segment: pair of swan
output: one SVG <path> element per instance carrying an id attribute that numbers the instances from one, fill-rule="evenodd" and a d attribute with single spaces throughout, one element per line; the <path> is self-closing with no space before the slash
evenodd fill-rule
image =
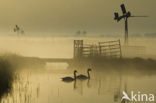
<path id="1" fill-rule="evenodd" d="M 83 80 L 88 79 L 90 79 L 90 73 L 89 72 L 91 71 L 90 67 L 87 71 L 88 76 L 81 74 L 77 76 L 76 75 L 77 71 L 75 69 L 74 72 L 74 78 L 70 77 L 66 77 L 62 78 L 62 81 L 64 81 L 68 82 L 73 81 L 77 79 Z"/>

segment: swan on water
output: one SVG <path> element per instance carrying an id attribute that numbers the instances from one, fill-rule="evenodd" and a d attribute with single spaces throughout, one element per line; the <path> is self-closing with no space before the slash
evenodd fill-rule
<path id="1" fill-rule="evenodd" d="M 91 69 L 89 68 L 87 71 L 88 76 L 81 74 L 76 77 L 78 79 L 83 79 L 81 80 L 86 79 L 90 79 L 90 73 Z"/>
<path id="2" fill-rule="evenodd" d="M 75 69 L 74 72 L 74 78 L 70 77 L 64 77 L 63 76 L 62 81 L 69 82 L 76 80 L 76 75 L 77 71 Z"/>

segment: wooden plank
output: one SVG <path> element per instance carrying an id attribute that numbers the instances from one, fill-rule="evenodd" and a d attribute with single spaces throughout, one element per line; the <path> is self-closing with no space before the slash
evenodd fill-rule
<path id="1" fill-rule="evenodd" d="M 121 51 L 119 51 L 104 51 L 101 53 L 117 53 Z"/>
<path id="2" fill-rule="evenodd" d="M 109 48 L 105 49 L 101 49 L 102 51 L 107 50 L 118 50 L 119 49 L 120 51 L 120 48 Z"/>
<path id="3" fill-rule="evenodd" d="M 108 47 L 115 46 L 119 46 L 119 44 L 115 44 L 113 45 L 100 45 L 100 47 Z"/>
<path id="4" fill-rule="evenodd" d="M 100 44 L 111 43 L 115 43 L 113 42 L 119 43 L 119 40 L 115 41 L 109 41 L 103 42 L 99 42 Z"/>

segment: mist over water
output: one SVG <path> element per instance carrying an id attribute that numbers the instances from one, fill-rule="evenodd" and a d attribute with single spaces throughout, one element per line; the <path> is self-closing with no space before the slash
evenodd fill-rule
<path id="1" fill-rule="evenodd" d="M 29 70 L 24 70 L 17 72 L 19 73 L 16 80 L 13 84 L 13 88 L 12 92 L 8 95 L 3 97 L 2 101 L 6 101 L 10 103 L 42 103 L 44 102 L 49 103 L 53 102 L 58 103 L 73 103 L 77 102 L 86 103 L 93 103 L 97 102 L 100 103 L 107 102 L 111 103 L 118 102 L 120 103 L 122 94 L 122 91 L 126 89 L 126 90 L 129 94 L 131 90 L 132 90 L 136 92 L 140 91 L 143 93 L 155 93 L 155 87 L 156 85 L 154 81 L 156 80 L 155 74 L 154 76 L 150 76 L 143 74 L 138 73 L 140 74 L 131 75 L 131 74 L 127 75 L 121 74 L 117 72 L 110 72 L 110 73 L 104 70 L 100 71 L 95 70 L 98 68 L 94 68 L 92 72 L 91 73 L 91 78 L 92 79 L 83 81 L 77 80 L 74 82 L 69 83 L 65 83 L 61 81 L 61 77 L 67 76 L 73 76 L 73 74 L 71 70 L 67 70 L 61 69 L 57 70 L 54 68 L 50 68 L 42 70 L 40 70 L 36 68 L 32 68 L 33 70 L 27 69 Z M 78 70 L 78 74 L 81 73 L 86 74 L 86 70 L 76 69 Z M 59 64 L 57 67 L 59 68 Z M 125 86 L 126 83 L 126 87 Z"/>
<path id="2" fill-rule="evenodd" d="M 156 17 L 155 8 L 156 0 L 1 0 L 0 3 L 0 80 L 0 103 L 122 103 L 121 100 L 124 90 L 129 96 L 131 91 L 150 94 L 149 93 L 156 95 L 156 45 L 156 23 L 155 19 Z M 73 59 L 74 51 L 74 40 L 83 40 L 84 44 L 90 44 L 89 50 L 89 58 Z M 117 44 L 113 44 L 113 49 L 109 45 L 101 50 L 100 42 L 119 40 Z M 125 31 L 129 31 L 129 41 L 128 46 L 124 45 L 124 29 L 125 27 Z M 84 80 L 80 80 L 73 78 L 82 73 L 88 79 Z M 71 82 L 62 81 L 63 77 L 67 77 L 67 79 L 74 80 Z M 121 3 L 125 5 L 126 10 L 121 9 L 120 7 Z M 127 22 L 128 17 L 137 17 L 128 19 L 128 25 L 126 22 L 124 27 L 124 18 Z M 78 51 L 78 55 L 83 49 L 80 46 L 80 52 Z M 140 16 L 146 16 L 146 18 L 140 18 Z M 119 56 L 119 58 L 111 58 L 115 56 Z M 86 72 L 89 67 L 90 72 Z M 117 23 L 116 20 L 121 20 L 121 21 Z M 114 19 L 114 13 L 117 14 Z M 112 49 L 119 51 L 111 51 Z M 104 50 L 104 54 L 100 52 Z M 119 46 L 119 47 L 115 47 L 114 45 Z M 126 30 L 126 24 L 128 27 Z M 120 41 L 121 43 L 121 48 L 120 48 Z M 106 57 L 108 52 L 108 58 Z"/>
<path id="3" fill-rule="evenodd" d="M 151 73 L 152 72 L 146 72 L 135 70 L 128 71 L 129 67 L 125 67 L 123 72 L 116 70 L 118 68 L 112 68 L 94 67 L 91 63 L 90 65 L 86 64 L 85 67 L 75 67 L 69 68 L 67 63 L 46 63 L 46 66 L 44 68 L 30 67 L 29 68 L 21 67 L 16 71 L 15 78 L 11 92 L 7 93 L 7 95 L 4 95 L 1 101 L 5 103 L 48 103 L 96 103 L 94 102 L 101 103 L 105 102 L 110 103 L 120 103 L 121 101 L 122 91 L 125 90 L 129 93 L 132 90 L 136 92 L 140 91 L 144 93 L 151 93 L 155 94 L 156 86 L 156 77 L 155 72 Z M 40 37 L 34 38 L 30 37 L 4 37 L 0 39 L 0 49 L 2 54 L 9 53 L 16 53 L 17 55 L 33 57 L 48 58 L 73 58 L 73 40 L 83 39 L 85 43 L 96 43 L 100 41 L 116 40 L 116 38 L 62 38 L 64 37 L 58 38 L 44 38 Z M 135 46 L 144 46 L 146 49 L 146 53 L 137 56 L 147 58 L 151 57 L 155 58 L 156 47 L 154 47 L 156 39 L 144 39 L 146 38 L 138 39 L 134 39 L 132 38 L 129 43 L 130 45 Z M 92 67 L 92 71 L 90 73 L 91 77 L 90 80 L 85 80 L 83 81 L 77 80 L 70 83 L 66 83 L 61 81 L 61 77 L 69 76 L 73 77 L 73 70 L 77 70 L 79 72 L 76 74 L 83 74 L 87 75 L 87 69 Z M 121 42 L 123 45 L 123 41 L 121 38 Z"/>
<path id="4" fill-rule="evenodd" d="M 19 55 L 32 57 L 51 58 L 72 58 L 73 56 L 73 41 L 76 40 L 84 40 L 84 43 L 91 44 L 96 44 L 101 41 L 105 41 L 118 40 L 119 38 L 98 38 L 100 37 L 95 38 L 89 37 L 91 38 L 83 37 L 76 37 L 78 38 L 70 37 L 21 37 L 13 37 L 8 36 L 4 37 L 1 37 L 0 40 L 0 47 L 1 53 L 14 53 Z M 154 45 L 156 41 L 155 41 L 156 39 L 154 38 L 140 38 L 142 39 L 136 38 L 131 38 L 129 41 L 129 45 L 132 46 L 141 46 L 145 47 L 145 54 L 140 56 L 151 57 L 155 57 L 156 48 Z M 124 46 L 123 43 L 123 39 L 119 39 L 121 40 L 121 45 Z M 124 55 L 127 56 L 128 54 Z M 124 49 L 124 47 L 121 48 Z M 135 50 L 132 51 L 135 52 Z M 137 56 L 136 54 L 135 56 Z"/>

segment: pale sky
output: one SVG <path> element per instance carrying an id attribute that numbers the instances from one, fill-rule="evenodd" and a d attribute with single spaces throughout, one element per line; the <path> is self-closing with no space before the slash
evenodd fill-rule
<path id="1" fill-rule="evenodd" d="M 131 11 L 132 16 L 133 15 L 146 15 L 150 17 L 146 18 L 129 18 L 129 33 L 151 33 L 156 32 L 156 0 L 0 0 L 0 29 L 1 33 L 12 33 L 13 28 L 15 24 L 17 24 L 23 28 L 26 32 L 27 33 L 33 33 L 37 35 L 37 33 L 52 34 L 50 35 L 57 34 L 72 35 L 78 30 L 84 30 L 88 31 L 88 34 L 115 34 L 122 34 L 124 31 L 124 21 L 122 20 L 121 22 L 117 23 L 117 22 L 113 20 L 115 11 L 119 12 L 119 14 L 121 14 L 120 3 L 124 3 L 127 9 L 127 11 Z"/>

